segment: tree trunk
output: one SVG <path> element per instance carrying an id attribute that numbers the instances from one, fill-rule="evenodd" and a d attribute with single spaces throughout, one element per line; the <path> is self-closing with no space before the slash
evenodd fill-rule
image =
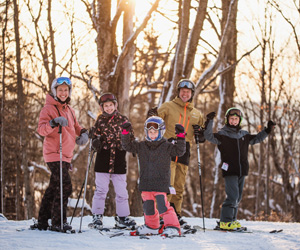
<path id="1" fill-rule="evenodd" d="M 123 61 L 121 70 L 120 75 L 117 82 L 118 94 L 118 100 L 119 104 L 119 109 L 121 113 L 129 117 L 129 109 L 130 105 L 129 100 L 129 92 L 131 81 L 131 76 L 134 58 L 135 50 L 135 46 L 132 46 L 129 50 Z M 134 24 L 133 19 L 135 12 L 135 5 L 134 1 L 130 1 L 127 6 L 126 10 L 124 13 L 123 23 L 127 25 L 123 25 L 123 44 L 125 44 L 128 39 L 132 36 L 133 32 Z"/>
<path id="2" fill-rule="evenodd" d="M 108 76 L 112 70 L 113 66 L 113 59 L 117 57 L 117 51 L 115 43 L 115 33 L 112 33 L 111 24 L 110 26 L 111 18 L 111 0 L 98 0 L 97 5 L 96 16 L 94 16 L 96 20 L 96 26 L 97 36 L 96 40 L 97 50 L 98 68 L 99 76 L 99 86 L 103 93 L 109 91 L 114 92 L 114 88 L 110 83 L 110 79 Z"/>
<path id="3" fill-rule="evenodd" d="M 230 25 L 230 29 L 228 35 L 229 39 L 225 47 L 223 60 L 220 65 L 221 70 L 227 67 L 227 66 L 236 62 L 237 38 L 236 22 L 237 10 L 237 0 L 231 7 L 231 13 L 229 13 L 230 8 L 230 1 L 222 0 L 222 14 L 221 29 L 222 37 L 224 36 L 226 25 L 228 22 L 229 14 L 231 15 Z M 235 67 L 229 71 L 221 75 L 219 86 L 219 92 L 220 100 L 218 110 L 218 115 L 217 117 L 218 121 L 217 125 L 219 129 L 224 122 L 223 118 L 228 108 L 233 106 L 233 102 L 235 87 L 234 77 L 235 75 Z M 219 168 L 221 163 L 219 151 L 216 148 L 215 155 L 215 173 L 213 189 L 213 197 L 212 201 L 211 206 L 210 216 L 212 216 L 215 210 L 218 206 L 218 202 L 216 199 L 217 194 L 221 191 L 217 191 L 219 184 Z"/>
<path id="4" fill-rule="evenodd" d="M 1 127 L 1 157 L 0 155 L 1 161 L 1 198 L 0 196 L 1 204 L 1 213 L 5 214 L 4 205 L 4 154 L 4 129 L 5 119 L 4 121 L 5 115 L 4 111 L 5 109 L 5 78 L 6 58 L 6 54 L 5 41 L 7 29 L 7 24 L 8 20 L 7 17 L 9 4 L 9 0 L 6 0 L 5 5 L 5 18 L 3 17 L 4 21 L 4 25 L 2 31 L 2 51 L 3 55 L 2 64 L 2 88 L 1 109 L 1 115 L 0 119 Z"/>
<path id="5" fill-rule="evenodd" d="M 25 219 L 32 218 L 33 214 L 33 198 L 34 198 L 32 190 L 30 183 L 29 172 L 27 160 L 27 153 L 26 130 L 26 126 L 25 113 L 24 109 L 25 107 L 22 78 L 21 61 L 20 35 L 19 32 L 19 12 L 18 7 L 17 0 L 14 0 L 14 25 L 16 45 L 16 54 L 17 76 L 18 102 L 18 112 L 19 132 L 21 155 L 20 166 L 19 170 L 23 168 L 24 173 L 25 195 Z M 17 192 L 17 196 L 19 196 L 21 192 L 21 189 L 20 192 Z M 19 214 L 16 215 L 19 216 Z"/>

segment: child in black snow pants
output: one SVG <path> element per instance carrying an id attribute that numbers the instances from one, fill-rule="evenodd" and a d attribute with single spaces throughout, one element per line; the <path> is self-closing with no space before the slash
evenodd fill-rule
<path id="1" fill-rule="evenodd" d="M 144 128 L 146 136 L 146 140 L 141 142 L 134 141 L 130 141 L 130 136 L 131 124 L 127 123 L 123 124 L 122 139 L 122 145 L 125 150 L 131 152 L 138 154 L 140 169 L 140 176 L 139 189 L 142 193 L 143 205 L 145 224 L 137 228 L 136 232 L 138 235 L 151 234 L 158 234 L 160 226 L 159 215 L 163 218 L 165 227 L 164 234 L 169 235 L 180 235 L 180 225 L 174 209 L 167 200 L 167 194 L 170 193 L 170 176 L 171 172 L 170 167 L 171 157 L 181 156 L 185 153 L 186 147 L 184 127 L 176 123 L 175 128 L 177 136 L 177 144 L 173 144 L 169 142 L 163 137 L 165 130 L 165 124 L 163 119 L 156 116 L 152 116 L 145 121 Z"/>
<path id="2" fill-rule="evenodd" d="M 100 97 L 99 102 L 100 108 L 102 112 L 98 117 L 92 130 L 94 131 L 92 146 L 97 151 L 97 155 L 95 165 L 95 179 L 96 189 L 94 195 L 92 204 L 93 222 L 93 227 L 98 229 L 103 227 L 103 216 L 106 197 L 109 190 L 109 182 L 112 181 L 116 195 L 116 210 L 117 216 L 115 217 L 116 227 L 123 228 L 133 228 L 136 224 L 134 220 L 129 217 L 130 212 L 129 208 L 126 175 L 126 159 L 125 161 L 126 152 L 121 145 L 121 124 L 128 121 L 127 117 L 119 113 L 117 109 L 118 105 L 116 97 L 110 93 L 105 93 Z M 133 133 L 131 139 L 132 141 L 134 138 Z"/>
<path id="3" fill-rule="evenodd" d="M 241 124 L 243 117 L 242 111 L 239 109 L 234 107 L 229 109 L 228 109 L 225 115 L 225 126 L 217 133 L 212 133 L 213 125 L 213 119 L 215 116 L 215 112 L 212 112 L 207 115 L 206 127 L 204 134 L 205 139 L 214 144 L 217 144 L 221 155 L 222 167 L 221 165 L 222 172 L 225 182 L 225 186 L 226 198 L 222 205 L 220 220 L 220 228 L 227 230 L 234 230 L 241 227 L 241 223 L 237 221 L 237 213 L 239 204 L 242 198 L 242 194 L 244 185 L 245 178 L 248 174 L 249 169 L 248 156 L 248 151 L 249 145 L 251 145 L 262 142 L 274 128 L 276 124 L 269 120 L 266 128 L 257 134 L 251 134 L 245 130 L 241 130 L 240 124 Z"/>

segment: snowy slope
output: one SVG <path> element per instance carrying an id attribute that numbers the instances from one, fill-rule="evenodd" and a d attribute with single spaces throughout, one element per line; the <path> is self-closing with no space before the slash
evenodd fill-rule
<path id="1" fill-rule="evenodd" d="M 241 221 L 242 225 L 248 227 L 248 229 L 265 231 L 266 232 L 240 233 L 230 233 L 215 231 L 199 231 L 193 235 L 187 235 L 181 238 L 165 239 L 159 236 L 150 236 L 149 239 L 140 239 L 139 237 L 121 236 L 112 238 L 102 235 L 95 230 L 90 229 L 86 226 L 92 221 L 92 216 L 84 216 L 82 226 L 82 233 L 70 234 L 66 234 L 47 231 L 35 231 L 27 230 L 32 223 L 32 220 L 20 221 L 11 221 L 0 218 L 0 250 L 6 250 L 29 249 L 33 250 L 50 249 L 67 249 L 72 250 L 95 249 L 99 249 L 103 250 L 107 249 L 138 250 L 146 249 L 153 250 L 165 249 L 170 250 L 184 249 L 182 250 L 225 249 L 232 250 L 239 249 L 300 249 L 300 223 L 285 223 L 263 222 Z M 198 225 L 202 226 L 202 218 L 185 218 L 192 225 Z M 106 227 L 114 227 L 114 217 L 104 217 L 104 223 Z M 216 219 L 205 219 L 205 224 L 207 228 L 213 228 L 216 223 Z M 73 228 L 78 231 L 80 223 L 80 218 L 75 218 L 72 224 Z M 267 233 L 274 229 L 283 229 L 283 233 L 273 234 Z M 143 217 L 136 217 L 137 224 L 143 224 Z M 16 231 L 21 229 L 26 229 L 22 231 Z"/>

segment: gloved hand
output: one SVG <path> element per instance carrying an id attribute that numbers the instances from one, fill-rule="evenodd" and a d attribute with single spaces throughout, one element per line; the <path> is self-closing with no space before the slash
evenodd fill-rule
<path id="1" fill-rule="evenodd" d="M 82 145 L 86 144 L 89 138 L 88 131 L 86 129 L 82 129 L 81 132 L 80 136 L 76 138 L 76 144 L 78 145 Z"/>
<path id="2" fill-rule="evenodd" d="M 185 134 L 185 130 L 183 126 L 180 124 L 176 124 L 175 127 L 175 134 L 177 135 L 181 134 Z"/>
<path id="3" fill-rule="evenodd" d="M 128 132 L 130 132 L 131 128 L 132 128 L 132 126 L 130 122 L 124 122 L 121 126 L 122 129 Z"/>
<path id="4" fill-rule="evenodd" d="M 63 127 L 68 126 L 68 120 L 64 117 L 60 116 L 60 117 L 55 118 L 51 120 L 50 119 L 50 123 L 49 121 L 51 127 L 53 128 L 58 126 L 61 125 Z"/>
<path id="5" fill-rule="evenodd" d="M 210 112 L 210 113 L 206 115 L 207 120 L 213 120 L 216 115 L 216 112 Z"/>
<path id="6" fill-rule="evenodd" d="M 195 139 L 196 143 L 204 143 L 205 141 L 204 134 L 204 130 L 201 126 L 197 125 L 193 125 Z"/>
<path id="7" fill-rule="evenodd" d="M 201 132 L 202 128 L 198 125 L 193 125 L 194 133 L 195 136 L 199 136 Z"/>
<path id="8" fill-rule="evenodd" d="M 208 124 L 210 120 L 213 120 L 216 115 L 216 112 L 210 112 L 210 113 L 206 115 L 207 121 L 206 119 L 204 126 L 206 130 Z"/>
<path id="9" fill-rule="evenodd" d="M 102 138 L 98 137 L 92 140 L 92 147 L 95 151 L 99 151 L 101 149 L 102 145 L 101 139 Z"/>
<path id="10" fill-rule="evenodd" d="M 267 128 L 265 128 L 265 130 L 268 134 L 272 132 L 274 129 L 276 125 L 277 124 L 272 121 L 270 119 L 267 124 Z"/>
<path id="11" fill-rule="evenodd" d="M 95 127 L 91 127 L 89 130 L 88 134 L 89 138 L 93 138 L 95 135 L 96 128 Z"/>
<path id="12" fill-rule="evenodd" d="M 157 111 L 158 107 L 154 107 L 150 109 L 147 114 L 147 118 L 151 117 L 152 116 L 158 116 L 158 112 Z"/>

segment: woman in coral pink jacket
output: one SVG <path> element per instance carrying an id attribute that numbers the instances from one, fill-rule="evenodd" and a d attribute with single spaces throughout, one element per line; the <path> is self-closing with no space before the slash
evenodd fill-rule
<path id="1" fill-rule="evenodd" d="M 76 119 L 74 110 L 69 105 L 72 89 L 72 84 L 70 79 L 66 77 L 59 77 L 53 81 L 51 88 L 51 94 L 47 94 L 46 98 L 46 102 L 40 113 L 38 128 L 38 133 L 42 136 L 44 136 L 43 149 L 43 153 L 44 159 L 51 171 L 50 183 L 43 197 L 39 213 L 38 222 L 31 226 L 32 229 L 47 230 L 49 226 L 48 221 L 51 217 L 51 230 L 57 231 L 61 230 L 60 181 L 60 136 L 58 132 L 60 125 L 62 128 L 62 155 L 63 177 L 63 230 L 70 230 L 71 226 L 67 222 L 66 213 L 68 198 L 72 192 L 71 178 L 68 172 L 73 155 L 73 151 L 76 143 L 80 145 L 86 144 L 88 140 L 88 134 L 87 130 L 82 128 Z"/>

